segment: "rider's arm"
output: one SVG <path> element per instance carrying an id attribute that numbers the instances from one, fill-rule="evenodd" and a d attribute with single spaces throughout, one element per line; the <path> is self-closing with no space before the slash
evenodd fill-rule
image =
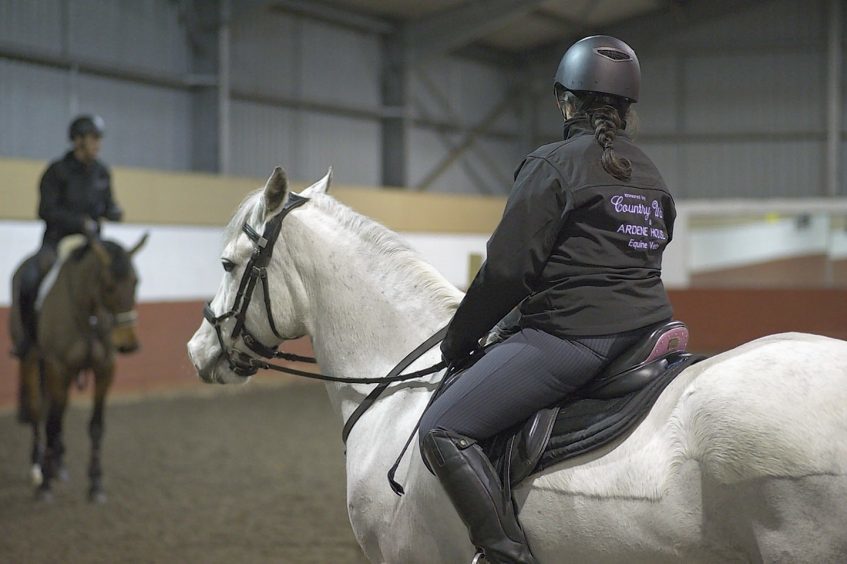
<path id="1" fill-rule="evenodd" d="M 116 203 L 113 198 L 111 187 L 111 175 L 109 170 L 104 167 L 104 172 L 108 180 L 108 184 L 104 191 L 104 204 L 102 216 L 110 221 L 118 222 L 122 220 L 123 214 L 123 210 Z"/>
<path id="2" fill-rule="evenodd" d="M 487 244 L 487 259 L 483 264 L 454 316 L 442 345 L 442 351 L 446 359 L 455 360 L 474 349 L 478 340 L 523 299 L 530 294 L 556 242 L 566 211 L 567 198 L 560 174 L 545 158 L 529 157 L 519 170 L 502 219 Z"/>
<path id="3" fill-rule="evenodd" d="M 84 228 L 85 216 L 68 210 L 63 204 L 62 195 L 64 182 L 58 169 L 58 165 L 53 164 L 46 170 L 41 179 L 40 188 L 39 217 L 49 224 L 58 226 L 62 232 L 82 232 Z"/>

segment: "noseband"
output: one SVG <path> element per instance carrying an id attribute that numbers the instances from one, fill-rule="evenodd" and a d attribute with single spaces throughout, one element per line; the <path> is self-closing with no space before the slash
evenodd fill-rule
<path id="1" fill-rule="evenodd" d="M 263 365 L 241 351 L 226 348 L 222 333 L 222 322 L 233 316 L 236 322 L 230 337 L 233 342 L 242 336 L 244 344 L 254 353 L 264 358 L 293 357 L 294 360 L 309 361 L 313 360 L 277 352 L 277 346 L 269 347 L 260 342 L 246 327 L 246 316 L 257 282 L 261 281 L 268 323 L 272 331 L 281 341 L 286 340 L 280 334 L 275 325 L 271 305 L 267 274 L 267 267 L 270 262 L 275 245 L 280 233 L 283 219 L 293 210 L 309 201 L 309 199 L 292 193 L 280 213 L 267 222 L 261 236 L 245 221 L 241 228 L 254 244 L 255 248 L 242 276 L 232 308 L 227 312 L 219 316 L 215 315 L 211 308 L 211 303 L 207 303 L 204 309 L 204 317 L 215 329 L 222 352 L 226 357 L 233 372 L 241 376 L 252 376 Z"/>
<path id="2" fill-rule="evenodd" d="M 286 340 L 275 327 L 271 306 L 267 274 L 267 267 L 270 262 L 275 244 L 279 236 L 283 219 L 294 209 L 306 203 L 310 199 L 292 193 L 280 213 L 268 221 L 261 236 L 245 220 L 242 229 L 256 246 L 245 269 L 232 308 L 221 316 L 216 316 L 208 302 L 204 308 L 204 318 L 214 327 L 221 349 L 221 353 L 227 359 L 230 368 L 235 374 L 245 377 L 254 375 L 260 368 L 274 370 L 294 375 L 323 381 L 368 384 L 378 384 L 360 404 L 345 424 L 342 435 L 345 443 L 354 425 L 368 408 L 372 405 L 391 383 L 407 381 L 435 373 L 448 365 L 444 361 L 412 373 L 402 374 L 414 361 L 441 341 L 446 333 L 446 326 L 433 335 L 398 363 L 384 378 L 344 378 L 303 371 L 266 362 L 233 348 L 226 348 L 222 332 L 222 323 L 232 316 L 237 320 L 230 337 L 233 342 L 240 337 L 252 352 L 264 358 L 280 358 L 292 361 L 316 363 L 314 358 L 277 351 L 278 346 L 269 347 L 261 343 L 245 326 L 247 312 L 257 281 L 261 280 L 268 322 L 273 333 L 282 341 Z"/>

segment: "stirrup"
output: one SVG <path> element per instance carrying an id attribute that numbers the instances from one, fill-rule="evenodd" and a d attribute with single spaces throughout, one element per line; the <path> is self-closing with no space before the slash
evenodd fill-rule
<path id="1" fill-rule="evenodd" d="M 474 556 L 472 560 L 471 564 L 487 564 L 488 562 L 485 557 L 484 553 L 481 551 L 477 551 Z"/>

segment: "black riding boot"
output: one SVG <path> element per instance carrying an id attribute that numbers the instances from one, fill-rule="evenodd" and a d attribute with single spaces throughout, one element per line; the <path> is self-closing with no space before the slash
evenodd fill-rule
<path id="1" fill-rule="evenodd" d="M 423 456 L 428 465 L 438 478 L 460 517 L 468 528 L 471 542 L 484 553 L 487 561 L 493 564 L 538 564 L 529 548 L 523 532 L 517 520 L 511 498 L 505 495 L 498 475 L 479 445 L 472 439 L 437 428 L 426 433 L 421 443 Z"/>

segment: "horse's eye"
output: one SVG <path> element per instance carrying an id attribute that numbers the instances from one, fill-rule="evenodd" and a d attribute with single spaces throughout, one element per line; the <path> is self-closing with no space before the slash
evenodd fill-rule
<path id="1" fill-rule="evenodd" d="M 222 263 L 223 267 L 226 272 L 231 272 L 235 267 L 236 266 L 234 262 L 228 259 L 222 259 Z"/>

